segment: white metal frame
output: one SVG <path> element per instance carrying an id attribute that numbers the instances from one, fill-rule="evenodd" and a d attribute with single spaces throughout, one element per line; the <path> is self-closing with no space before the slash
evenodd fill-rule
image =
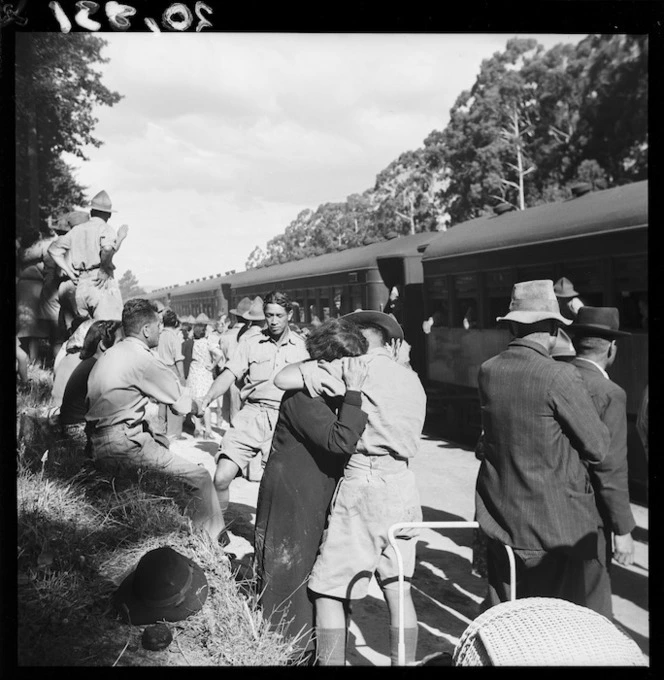
<path id="1" fill-rule="evenodd" d="M 471 529 L 480 527 L 477 521 L 425 521 L 421 522 L 402 522 L 393 524 L 388 531 L 388 539 L 390 544 L 394 549 L 397 557 L 398 579 L 398 666 L 405 666 L 404 619 L 404 581 L 403 560 L 396 541 L 395 532 L 400 529 L 407 528 L 440 528 L 451 529 L 466 528 Z M 514 554 L 510 546 L 505 545 L 510 566 L 510 600 L 514 601 L 516 597 L 516 570 Z"/>

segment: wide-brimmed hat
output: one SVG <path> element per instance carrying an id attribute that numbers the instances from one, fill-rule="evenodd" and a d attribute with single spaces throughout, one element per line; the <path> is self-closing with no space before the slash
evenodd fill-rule
<path id="1" fill-rule="evenodd" d="M 93 209 L 110 213 L 118 211 L 112 210 L 112 204 L 109 196 L 105 190 L 102 190 L 94 196 L 90 204 L 90 209 Z"/>
<path id="2" fill-rule="evenodd" d="M 570 326 L 569 331 L 576 336 L 594 336 L 609 339 L 632 335 L 628 332 L 619 330 L 619 310 L 614 307 L 600 307 L 584 306 L 579 309 L 576 321 Z"/>
<path id="3" fill-rule="evenodd" d="M 521 282 L 514 284 L 512 294 L 509 311 L 504 317 L 497 317 L 496 322 L 511 321 L 526 324 L 530 324 L 549 319 L 558 321 L 568 326 L 572 321 L 563 317 L 560 312 L 558 301 L 554 292 L 552 279 Z"/>
<path id="4" fill-rule="evenodd" d="M 264 303 L 261 297 L 257 296 L 251 303 L 250 308 L 242 315 L 242 318 L 248 321 L 257 321 L 265 319 L 264 309 Z"/>
<path id="5" fill-rule="evenodd" d="M 134 571 L 126 577 L 113 595 L 113 604 L 124 620 L 135 625 L 145 625 L 164 620 L 173 622 L 182 620 L 201 609 L 208 595 L 208 583 L 205 574 L 199 565 L 166 545 L 148 552 L 142 557 Z"/>
<path id="6" fill-rule="evenodd" d="M 563 298 L 569 298 L 579 296 L 578 292 L 574 289 L 573 285 L 569 279 L 565 277 L 561 277 L 554 285 L 554 292 L 556 297 Z"/>
<path id="7" fill-rule="evenodd" d="M 550 352 L 550 356 L 555 357 L 573 357 L 577 355 L 569 335 L 559 327 L 556 338 L 556 342 L 553 348 Z"/>
<path id="8" fill-rule="evenodd" d="M 248 297 L 243 297 L 237 305 L 237 307 L 229 310 L 229 312 L 237 316 L 242 317 L 248 311 L 251 306 L 251 299 Z"/>
<path id="9" fill-rule="evenodd" d="M 389 339 L 403 340 L 404 336 L 403 329 L 393 315 L 382 312 L 367 310 L 360 310 L 344 315 L 342 318 L 352 321 L 358 324 L 370 324 L 378 326 L 385 330 Z"/>

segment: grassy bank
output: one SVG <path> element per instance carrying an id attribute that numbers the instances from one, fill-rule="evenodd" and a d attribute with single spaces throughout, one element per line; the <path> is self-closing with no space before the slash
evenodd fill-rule
<path id="1" fill-rule="evenodd" d="M 186 495 L 183 485 L 156 472 L 98 471 L 84 455 L 83 447 L 62 440 L 45 422 L 50 396 L 50 372 L 31 369 L 31 386 L 17 392 L 19 435 L 17 450 L 18 591 L 18 662 L 20 666 L 114 666 L 281 665 L 296 662 L 290 642 L 267 628 L 256 605 L 251 582 L 238 585 L 220 546 L 192 527 L 181 511 Z M 174 639 L 167 649 L 156 653 L 141 648 L 142 627 L 125 625 L 109 607 L 111 594 L 147 551 L 166 544 L 197 562 L 205 571 L 210 589 L 203 610 L 181 622 L 169 623 Z"/>

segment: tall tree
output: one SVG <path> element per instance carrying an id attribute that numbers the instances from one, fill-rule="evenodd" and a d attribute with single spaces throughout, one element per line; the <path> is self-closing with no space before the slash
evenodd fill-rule
<path id="1" fill-rule="evenodd" d="M 17 225 L 20 230 L 30 225 L 36 228 L 52 214 L 65 211 L 83 203 L 85 188 L 78 183 L 71 167 L 61 157 L 66 152 L 87 161 L 83 150 L 86 145 L 101 146 L 102 142 L 93 133 L 97 120 L 92 114 L 96 105 L 112 106 L 122 98 L 102 84 L 100 72 L 94 66 L 108 62 L 100 54 L 106 42 L 97 36 L 86 33 L 16 33 L 15 84 L 16 122 L 16 166 Z"/>
<path id="2" fill-rule="evenodd" d="M 146 294 L 146 292 L 139 284 L 138 280 L 131 270 L 126 270 L 118 282 L 123 302 L 125 302 L 130 299 L 139 297 Z"/>

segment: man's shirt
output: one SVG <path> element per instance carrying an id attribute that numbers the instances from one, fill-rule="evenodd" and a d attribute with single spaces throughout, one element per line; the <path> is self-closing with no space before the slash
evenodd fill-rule
<path id="1" fill-rule="evenodd" d="M 99 268 L 101 260 L 100 252 L 102 248 L 108 247 L 115 248 L 117 236 L 114 228 L 101 218 L 93 216 L 89 221 L 75 226 L 70 231 L 56 239 L 49 248 L 49 254 L 68 255 L 68 261 L 76 270 L 87 270 Z"/>
<path id="2" fill-rule="evenodd" d="M 367 426 L 357 445 L 357 452 L 368 455 L 391 455 L 398 458 L 411 458 L 419 451 L 420 440 L 426 414 L 426 394 L 417 374 L 411 369 L 396 362 L 388 348 L 373 348 L 364 357 L 368 371 L 362 389 L 362 409 L 368 416 Z M 311 362 L 303 364 L 302 371 L 306 388 L 313 397 L 319 394 L 337 395 L 346 393 L 342 377 L 342 359 L 331 362 Z"/>
<path id="3" fill-rule="evenodd" d="M 184 356 L 182 350 L 182 339 L 181 335 L 176 328 L 169 327 L 165 327 L 159 336 L 158 353 L 160 359 L 169 367 L 173 367 L 177 361 L 184 361 Z"/>
<path id="4" fill-rule="evenodd" d="M 248 337 L 243 336 L 225 367 L 239 379 L 246 378 L 240 394 L 242 402 L 259 403 L 278 410 L 284 392 L 274 385 L 273 377 L 288 364 L 296 363 L 309 357 L 303 338 L 287 329 L 278 342 L 272 339 L 266 330 Z"/>
<path id="5" fill-rule="evenodd" d="M 122 423 L 132 426 L 144 421 L 146 407 L 150 399 L 171 406 L 173 410 L 179 414 L 186 414 L 192 410 L 192 399 L 183 389 L 173 372 L 158 359 L 142 341 L 132 337 L 127 337 L 107 350 L 98 360 L 91 372 L 88 381 L 88 399 L 89 407 L 86 417 L 87 421 L 95 423 L 97 427 L 105 427 Z"/>

